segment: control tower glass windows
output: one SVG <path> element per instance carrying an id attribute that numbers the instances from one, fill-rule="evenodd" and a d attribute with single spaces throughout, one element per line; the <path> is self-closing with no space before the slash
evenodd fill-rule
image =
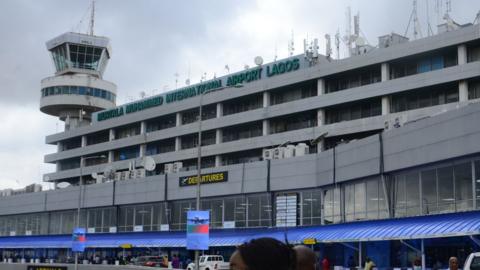
<path id="1" fill-rule="evenodd" d="M 57 72 L 63 71 L 69 67 L 69 60 L 68 58 L 66 44 L 62 44 L 62 45 L 56 47 L 52 49 L 52 56 L 55 66 Z"/>
<path id="2" fill-rule="evenodd" d="M 391 100 L 390 112 L 393 113 L 416 109 L 438 105 L 447 104 L 447 103 L 458 102 L 459 98 L 458 85 L 456 84 L 446 84 L 444 85 L 439 85 L 431 87 L 413 90 L 406 92 L 392 95 Z"/>
<path id="3" fill-rule="evenodd" d="M 270 104 L 273 105 L 289 102 L 310 97 L 317 95 L 317 80 L 313 81 L 310 81 L 292 85 L 275 89 L 270 92 Z"/>
<path id="4" fill-rule="evenodd" d="M 264 107 L 263 106 L 263 94 L 254 94 L 256 95 L 252 95 L 244 97 L 237 98 L 233 100 L 224 102 L 223 105 L 223 115 L 226 116 L 232 114 L 234 114 L 256 109 Z"/>
<path id="5" fill-rule="evenodd" d="M 90 46 L 75 44 L 69 44 L 70 60 L 72 64 L 72 68 L 88 69 L 93 70 L 99 70 L 99 63 L 102 53 L 103 49 L 101 48 Z"/>
<path id="6" fill-rule="evenodd" d="M 116 98 L 115 94 L 108 91 L 102 89 L 86 87 L 72 86 L 57 86 L 53 87 L 47 87 L 42 89 L 41 92 L 42 97 L 52 96 L 53 95 L 83 95 L 92 96 L 115 102 Z"/>
<path id="7" fill-rule="evenodd" d="M 270 119 L 270 134 L 274 134 L 284 132 L 306 128 L 313 127 L 317 125 L 317 111 L 307 111 L 303 112 L 294 114 Z"/>

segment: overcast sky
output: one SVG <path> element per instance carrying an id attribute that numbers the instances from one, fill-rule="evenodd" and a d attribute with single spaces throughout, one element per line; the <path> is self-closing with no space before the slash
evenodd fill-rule
<path id="1" fill-rule="evenodd" d="M 324 34 L 330 33 L 333 37 L 337 30 L 344 36 L 346 25 L 345 9 L 351 5 L 352 15 L 360 12 L 360 27 L 362 33 L 371 45 L 376 45 L 378 36 L 394 32 L 402 34 L 406 31 L 412 9 L 412 1 L 408 0 L 293 0 L 192 0 L 188 1 L 174 0 L 96 0 L 95 34 L 110 37 L 113 51 L 104 79 L 115 83 L 118 88 L 117 105 L 139 98 L 141 92 L 151 95 L 184 86 L 187 78 L 196 84 L 204 72 L 209 77 L 226 75 L 225 65 L 229 66 L 231 72 L 243 69 L 244 65 L 252 66 L 254 57 L 258 55 L 263 57 L 265 62 L 271 62 L 276 54 L 280 59 L 288 55 L 288 44 L 293 31 L 295 54 L 303 53 L 303 38 L 320 38 L 320 54 L 325 52 Z M 43 163 L 43 155 L 56 152 L 56 147 L 43 144 L 45 136 L 63 130 L 63 123 L 39 111 L 40 80 L 55 73 L 45 42 L 65 32 L 73 31 L 86 33 L 88 26 L 90 0 L 68 0 L 0 0 L 0 124 L 0 188 L 18 188 L 33 183 L 41 183 L 42 175 L 55 170 L 54 165 Z M 451 18 L 462 24 L 472 22 L 480 8 L 480 0 L 452 0 Z M 436 13 L 437 3 L 441 3 L 440 14 L 445 12 L 445 0 L 418 0 L 418 14 L 423 35 L 427 35 L 427 2 L 433 31 L 439 19 Z M 407 36 L 412 36 L 413 30 L 411 25 Z M 179 75 L 177 84 L 175 74 Z"/>

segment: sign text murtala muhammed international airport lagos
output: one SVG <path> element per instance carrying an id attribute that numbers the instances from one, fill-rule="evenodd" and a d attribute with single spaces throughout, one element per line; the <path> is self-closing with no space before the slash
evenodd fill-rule
<path id="1" fill-rule="evenodd" d="M 98 121 L 102 121 L 151 108 L 163 105 L 165 103 L 170 103 L 183 100 L 192 97 L 200 95 L 210 91 L 217 90 L 222 88 L 225 80 L 225 86 L 230 87 L 262 79 L 262 73 L 268 77 L 279 75 L 300 69 L 300 60 L 296 58 L 280 61 L 267 65 L 265 70 L 261 66 L 231 75 L 225 78 L 221 78 L 195 85 L 186 87 L 160 96 L 156 96 L 132 103 L 127 104 L 108 110 L 98 112 L 94 118 Z"/>

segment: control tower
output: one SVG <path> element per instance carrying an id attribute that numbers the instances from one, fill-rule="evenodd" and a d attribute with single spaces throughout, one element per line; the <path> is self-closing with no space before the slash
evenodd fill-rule
<path id="1" fill-rule="evenodd" d="M 109 38 L 104 37 L 70 32 L 61 35 L 51 40 L 46 43 L 47 48 L 51 53 L 56 71 L 55 76 L 46 78 L 41 81 L 41 91 L 40 110 L 45 113 L 54 116 L 65 122 L 65 131 L 90 124 L 92 113 L 98 111 L 114 107 L 116 104 L 116 85 L 102 79 L 103 74 L 111 55 L 111 50 Z"/>

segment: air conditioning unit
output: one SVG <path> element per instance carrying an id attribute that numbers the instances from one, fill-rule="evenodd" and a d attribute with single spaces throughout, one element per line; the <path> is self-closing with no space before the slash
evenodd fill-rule
<path id="1" fill-rule="evenodd" d="M 173 163 L 168 163 L 164 165 L 164 173 L 166 174 L 173 173 Z"/>
<path id="2" fill-rule="evenodd" d="M 130 171 L 122 171 L 121 174 L 122 174 L 121 176 L 121 180 L 129 180 L 130 178 Z"/>
<path id="3" fill-rule="evenodd" d="M 181 162 L 177 162 L 173 163 L 173 170 L 176 174 L 177 173 L 183 168 L 183 163 Z"/>
<path id="4" fill-rule="evenodd" d="M 114 180 L 117 181 L 123 180 L 122 179 L 122 172 L 115 172 Z"/>
<path id="5" fill-rule="evenodd" d="M 273 149 L 264 149 L 263 152 L 263 160 L 271 160 L 273 157 Z"/>
<path id="6" fill-rule="evenodd" d="M 283 156 L 285 157 L 283 158 L 290 158 L 295 156 L 295 148 L 297 148 L 293 145 L 287 145 L 284 150 Z"/>
<path id="7" fill-rule="evenodd" d="M 303 156 L 309 153 L 309 147 L 304 143 L 300 143 L 295 146 L 295 156 Z"/>
<path id="8" fill-rule="evenodd" d="M 273 159 L 283 159 L 284 155 L 284 153 L 285 147 L 278 147 L 274 149 L 273 150 Z"/>
<path id="9" fill-rule="evenodd" d="M 138 169 L 136 170 L 135 171 L 135 177 L 136 179 L 141 178 L 145 178 L 146 176 L 146 170 L 144 169 Z"/>

